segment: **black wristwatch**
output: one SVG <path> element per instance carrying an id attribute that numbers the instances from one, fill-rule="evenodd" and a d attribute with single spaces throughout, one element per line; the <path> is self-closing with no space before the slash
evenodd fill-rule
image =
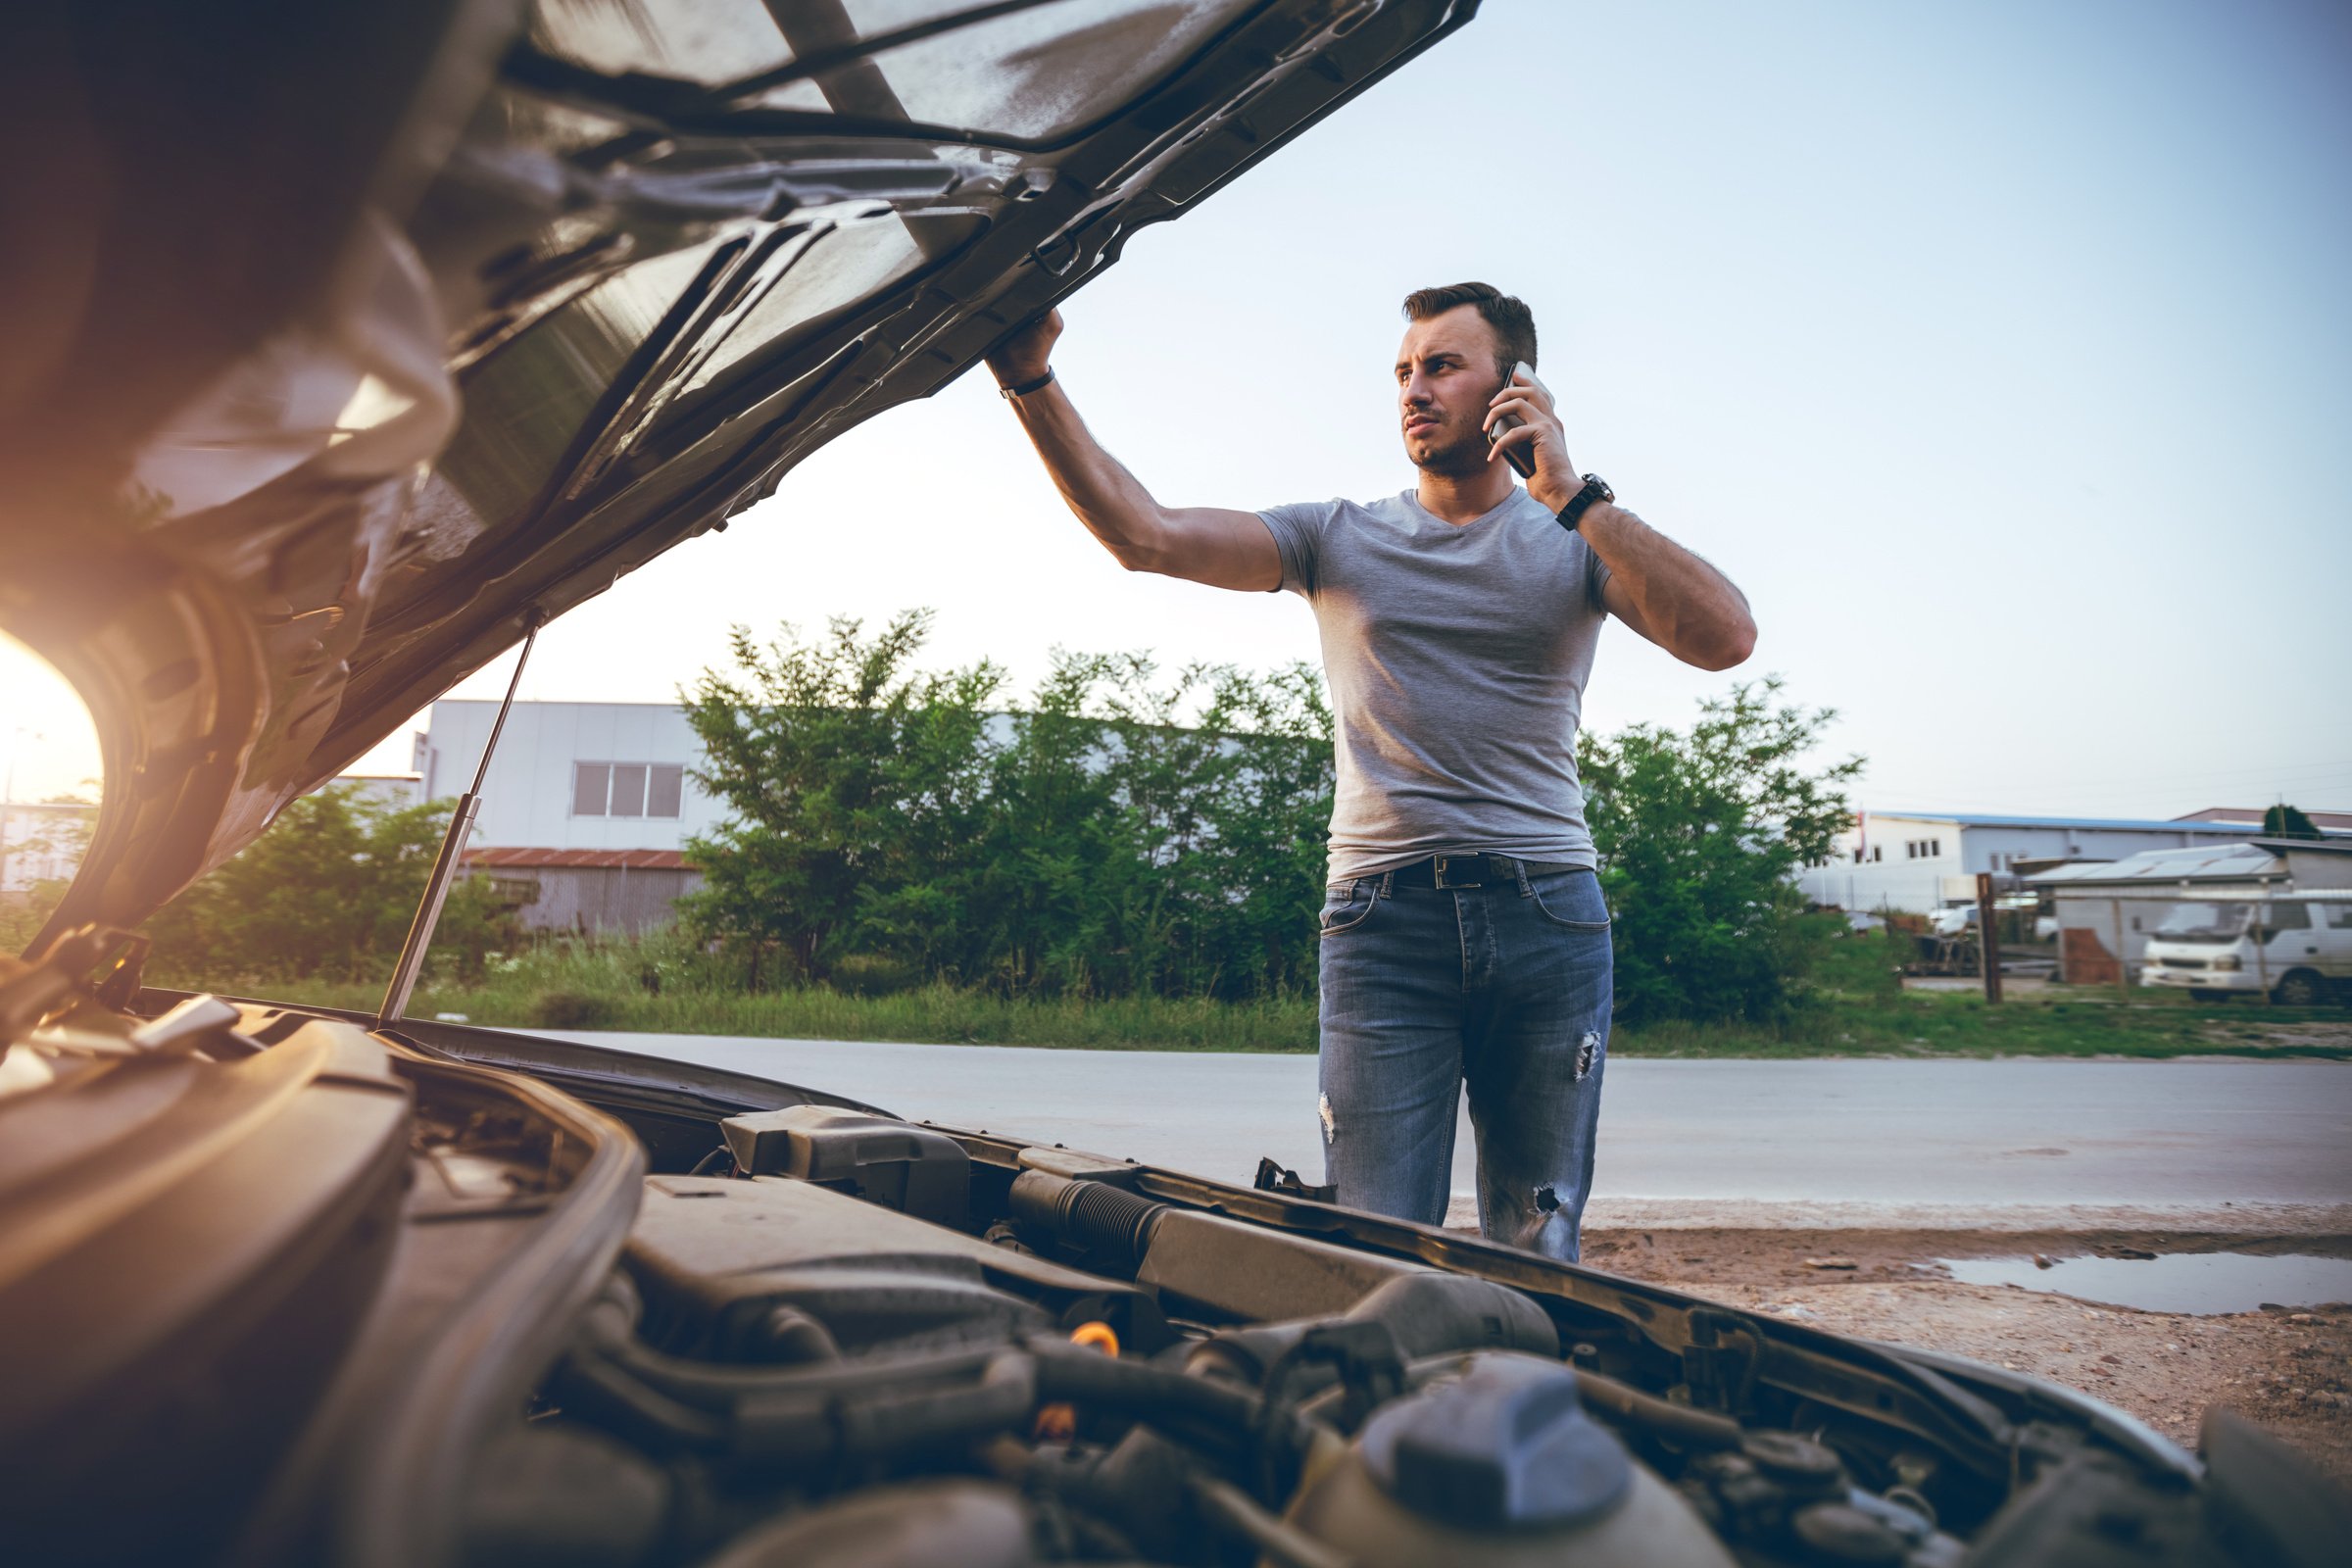
<path id="1" fill-rule="evenodd" d="M 1602 502 L 1615 502 L 1614 492 L 1606 482 L 1596 474 L 1586 473 L 1582 487 L 1555 515 L 1562 526 L 1572 532 L 1577 529 L 1583 515 L 1592 505 Z"/>

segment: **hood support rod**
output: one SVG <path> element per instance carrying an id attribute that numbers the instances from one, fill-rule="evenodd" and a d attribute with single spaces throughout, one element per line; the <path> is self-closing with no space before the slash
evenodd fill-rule
<path id="1" fill-rule="evenodd" d="M 386 1027 L 402 1019 L 416 984 L 451 884 L 477 816 L 483 784 L 539 628 L 547 616 L 535 606 L 524 616 L 525 633 L 509 685 L 482 752 L 470 788 L 459 800 L 431 871 L 376 1019 L 377 1027 Z"/>

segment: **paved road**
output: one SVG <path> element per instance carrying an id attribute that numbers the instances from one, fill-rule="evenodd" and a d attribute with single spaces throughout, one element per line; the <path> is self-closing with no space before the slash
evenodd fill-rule
<path id="1" fill-rule="evenodd" d="M 1898 1060 L 1718 1061 L 1625 1058 L 1608 1064 L 1595 1192 L 1610 1199 L 1805 1204 L 1982 1206 L 2102 1205 L 2174 1209 L 2352 1204 L 2352 1065 L 2325 1062 L 1902 1061 Z M 917 1118 L 1004 1133 L 1247 1183 L 1262 1153 L 1320 1179 L 1314 1061 L 1310 1056 L 1076 1051 L 622 1034 L 566 1037 L 828 1089 Z M 1470 1192 L 1474 1155 L 1466 1115 L 1457 1142 L 1454 1187 Z"/>

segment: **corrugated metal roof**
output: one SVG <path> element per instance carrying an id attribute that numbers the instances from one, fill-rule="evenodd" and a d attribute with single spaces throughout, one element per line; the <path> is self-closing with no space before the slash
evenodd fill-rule
<path id="1" fill-rule="evenodd" d="M 2266 819 L 2266 809 L 2253 808 L 2208 808 L 2185 815 L 2181 820 L 2228 822 L 2232 821 L 2259 829 Z M 2352 811 L 2322 809 L 2306 809 L 2303 814 L 2316 826 L 2325 831 L 2352 832 Z"/>
<path id="2" fill-rule="evenodd" d="M 2022 878 L 2027 884 L 2051 887 L 2193 881 L 2250 881 L 2285 874 L 2284 858 L 2255 844 L 2243 843 L 2149 851 L 2110 862 L 2077 862 Z"/>
<path id="3" fill-rule="evenodd" d="M 486 868 L 576 868 L 687 870 L 684 855 L 676 850 L 602 850 L 495 847 L 468 850 L 464 860 L 467 866 Z"/>
<path id="4" fill-rule="evenodd" d="M 2184 833 L 2190 835 L 2246 837 L 2248 826 L 2257 824 L 2173 819 L 2113 819 L 2079 817 L 1989 814 L 1985 813 L 1869 808 L 1867 814 L 1874 819 L 1883 818 L 1947 822 L 1962 826 L 1973 826 Z"/>

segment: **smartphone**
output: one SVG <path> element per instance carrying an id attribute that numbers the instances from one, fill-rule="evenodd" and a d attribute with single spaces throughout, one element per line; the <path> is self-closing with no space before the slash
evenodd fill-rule
<path id="1" fill-rule="evenodd" d="M 1524 478 L 1532 478 L 1536 471 L 1536 462 L 1531 448 L 1519 447 L 1505 453 L 1506 462 Z M 1525 422 L 1515 415 L 1505 415 L 1496 418 L 1488 428 L 1488 437 L 1491 445 L 1509 430 Z M 1523 362 L 1516 362 L 1506 377 L 1506 384 L 1523 372 L 1538 386 L 1543 385 L 1535 376 L 1533 369 Z"/>

